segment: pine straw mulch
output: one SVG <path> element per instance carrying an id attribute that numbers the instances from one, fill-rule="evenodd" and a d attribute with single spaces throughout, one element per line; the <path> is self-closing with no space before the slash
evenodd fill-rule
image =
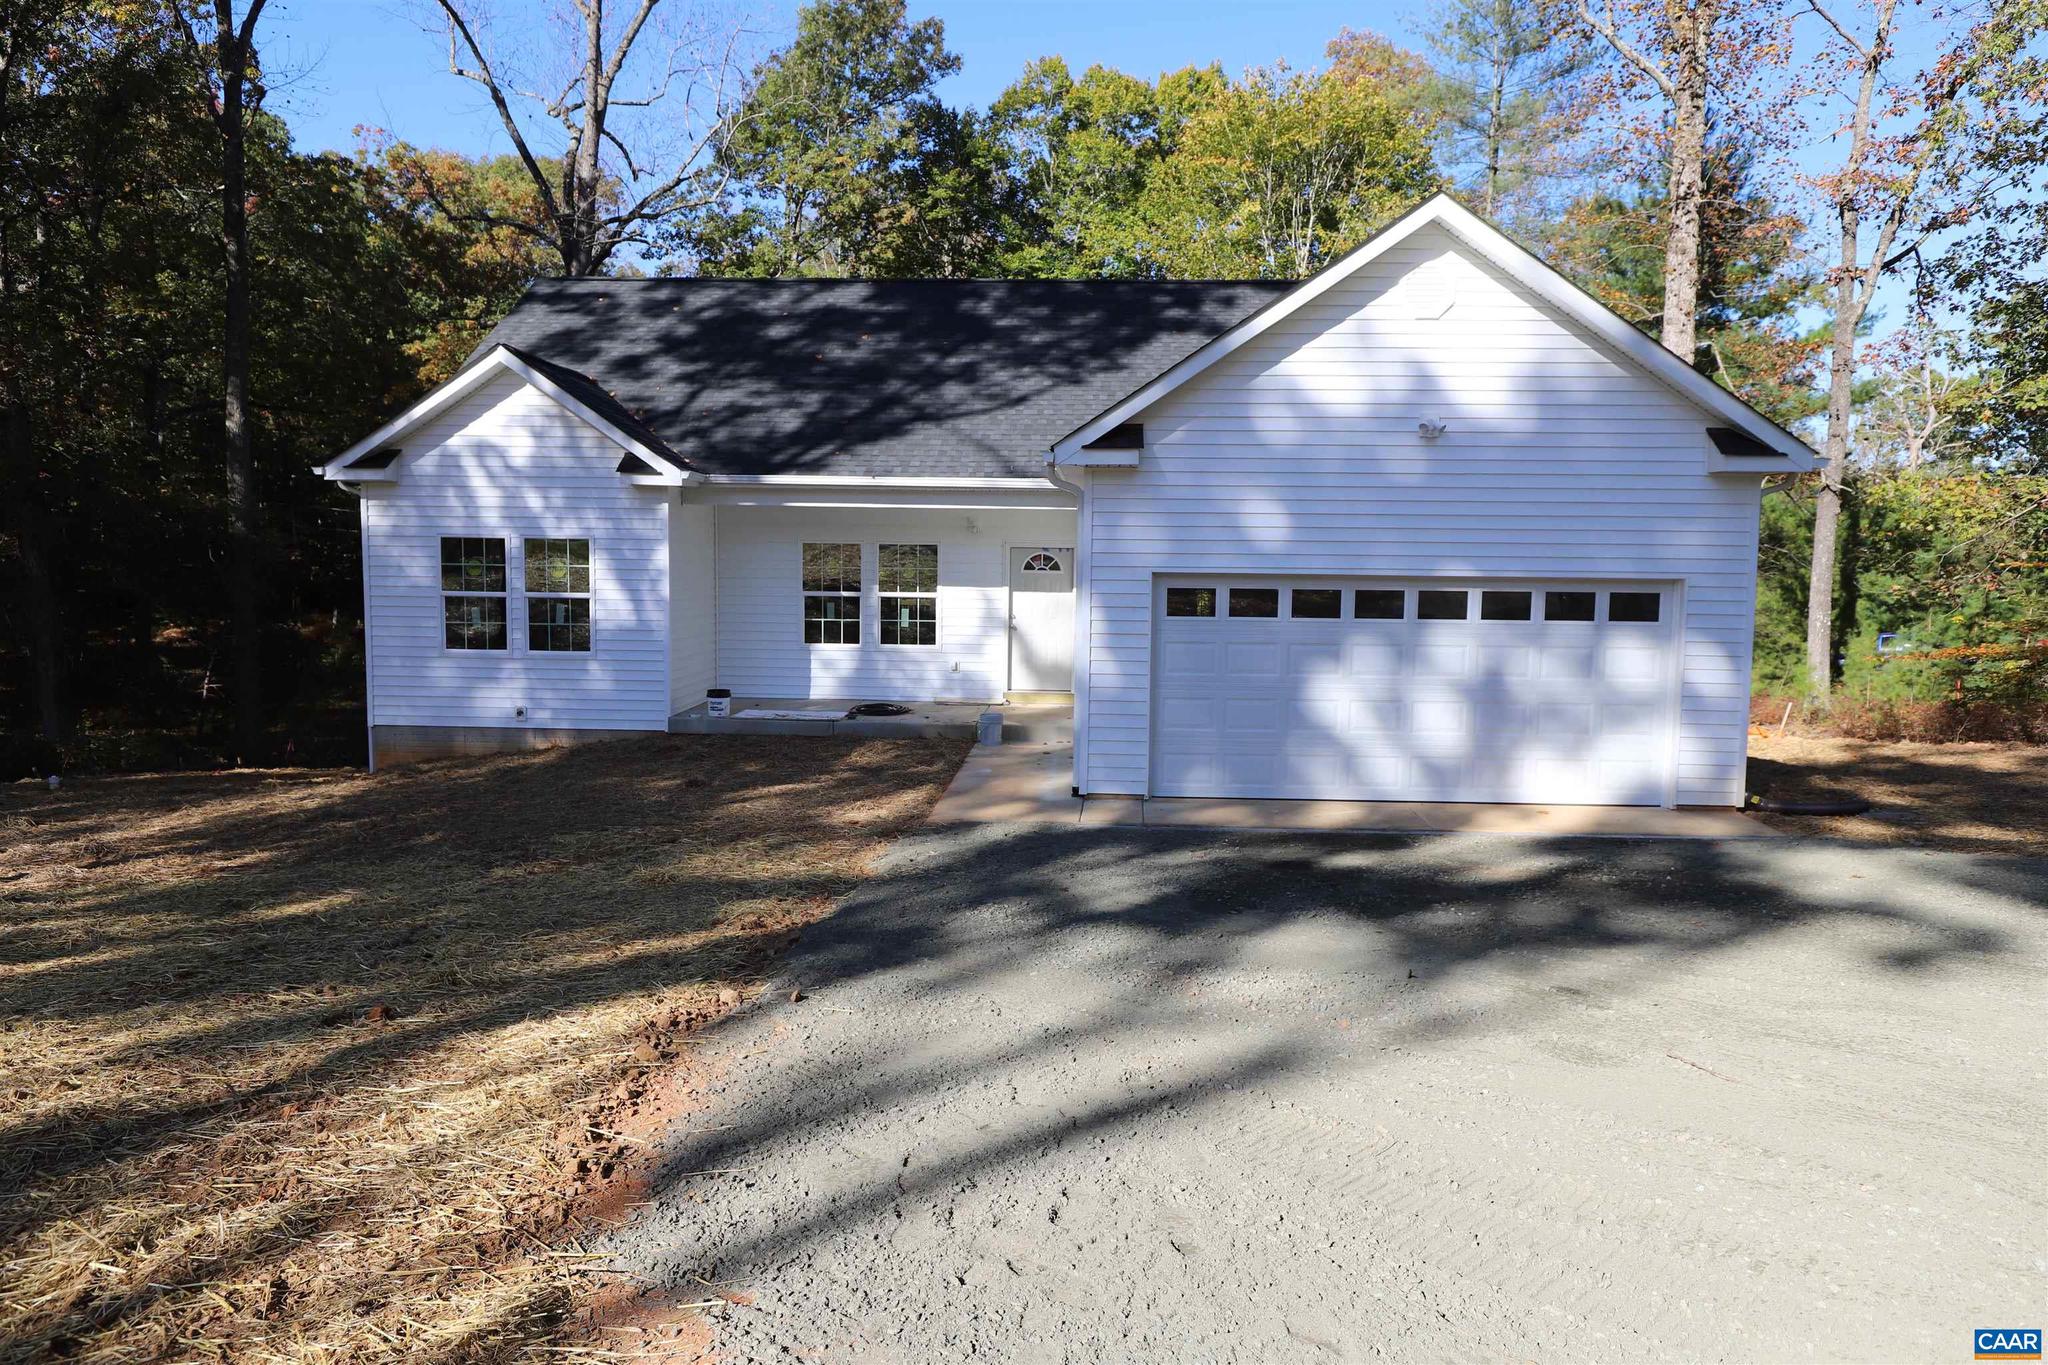
<path id="1" fill-rule="evenodd" d="M 1748 782 L 1751 792 L 1791 801 L 1822 801 L 1853 796 L 1870 800 L 1874 809 L 1859 816 L 1758 816 L 1764 822 L 1786 831 L 1868 843 L 1913 845 L 1980 853 L 2041 855 L 2048 847 L 2048 747 L 2011 743 L 1955 743 L 1879 742 L 1799 733 L 1785 735 L 1751 732 Z"/>
<path id="2" fill-rule="evenodd" d="M 626 1140 L 605 1124 L 688 1052 L 688 1036 L 753 991 L 795 933 L 828 911 L 892 837 L 923 818 L 965 755 L 962 743 L 667 736 L 380 773 L 281 771 L 115 778 L 0 789 L 0 1357 L 21 1359 L 488 1360 L 563 1349 L 579 1360 L 606 1353 L 557 1343 L 598 1277 L 576 1240 L 618 1210 L 597 1197 Z"/>

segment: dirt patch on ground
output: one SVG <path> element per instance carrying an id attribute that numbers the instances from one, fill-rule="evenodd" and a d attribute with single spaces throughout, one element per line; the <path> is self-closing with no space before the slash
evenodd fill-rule
<path id="1" fill-rule="evenodd" d="M 748 997 L 795 935 L 830 909 L 895 835 L 921 821 L 965 753 L 952 742 L 664 737 L 367 774 L 285 771 L 119 778 L 0 789 L 0 1052 L 0 1358 L 499 1358 L 607 1315 L 589 1294 L 604 1259 L 578 1249 L 581 1235 L 623 1221 L 645 1188 L 638 1148 L 695 1103 L 694 1038 Z M 673 1319 L 662 1339 L 682 1350 L 693 1329 Z"/>
<path id="2" fill-rule="evenodd" d="M 1888 743 L 1793 734 L 1785 737 L 1751 736 L 1748 785 L 1751 792 L 1783 800 L 1821 801 L 1854 796 L 1872 801 L 1873 809 L 1865 815 L 1833 817 L 1761 816 L 1766 823 L 1783 830 L 1872 843 L 1906 844 L 1980 852 L 2041 853 L 2048 845 L 2048 747 L 1999 744 Z"/>

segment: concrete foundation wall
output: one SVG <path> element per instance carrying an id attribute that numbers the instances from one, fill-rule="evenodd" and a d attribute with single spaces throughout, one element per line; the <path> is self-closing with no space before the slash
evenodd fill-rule
<path id="1" fill-rule="evenodd" d="M 630 738 L 648 733 L 642 730 L 378 725 L 371 729 L 372 767 L 379 769 L 443 758 L 540 750 L 570 744 Z"/>

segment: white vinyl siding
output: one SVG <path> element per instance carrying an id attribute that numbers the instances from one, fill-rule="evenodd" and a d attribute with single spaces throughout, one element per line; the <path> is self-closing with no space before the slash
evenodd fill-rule
<path id="1" fill-rule="evenodd" d="M 1072 544 L 1074 515 L 1059 511 L 983 509 L 812 509 L 722 506 L 716 508 L 718 684 L 750 697 L 998 701 L 1008 688 L 1007 544 Z M 804 644 L 801 547 L 805 543 L 857 543 L 862 547 L 863 627 L 859 646 L 817 646 Z M 936 647 L 883 645 L 878 627 L 878 547 L 883 544 L 938 545 L 938 638 Z"/>
<path id="2" fill-rule="evenodd" d="M 371 724 L 387 726 L 531 727 L 541 729 L 664 729 L 670 712 L 667 499 L 674 491 L 636 488 L 616 472 L 621 449 L 549 398 L 509 375 L 491 382 L 406 437 L 397 483 L 367 486 L 362 510 L 372 673 Z M 592 547 L 592 652 L 534 653 L 527 648 L 522 553 L 526 538 L 587 538 Z M 440 541 L 444 535 L 503 537 L 509 560 L 508 648 L 502 651 L 452 651 L 443 647 Z"/>
<path id="3" fill-rule="evenodd" d="M 707 689 L 717 684 L 714 633 L 713 509 L 690 501 L 669 506 L 669 552 L 672 577 L 670 588 L 670 631 L 671 711 L 680 712 L 704 700 Z"/>
<path id="4" fill-rule="evenodd" d="M 1143 413 L 1147 444 L 1138 468 L 1090 470 L 1083 536 L 1089 581 L 1082 656 L 1089 662 L 1084 789 L 1093 794 L 1140 794 L 1147 790 L 1153 575 L 1198 573 L 1663 581 L 1679 585 L 1682 670 L 1676 743 L 1677 802 L 1726 805 L 1740 802 L 1744 765 L 1759 483 L 1705 473 L 1705 415 L 1645 373 L 1590 342 L 1557 312 L 1434 227 L 1422 230 Z M 1428 262 L 1451 306 L 1434 318 L 1400 284 L 1407 272 Z M 1427 442 L 1416 429 L 1423 419 L 1448 423 L 1446 435 Z"/>

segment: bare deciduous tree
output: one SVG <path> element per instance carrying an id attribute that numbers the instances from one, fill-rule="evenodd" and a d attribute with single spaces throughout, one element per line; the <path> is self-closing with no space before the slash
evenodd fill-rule
<path id="1" fill-rule="evenodd" d="M 1866 405 L 1857 425 L 1872 458 L 1912 471 L 1947 458 L 1956 444 L 1958 400 L 1977 386 L 1958 366 L 1954 338 L 1922 330 L 1901 332 L 1887 352 L 1874 361 L 1881 390 Z"/>
<path id="2" fill-rule="evenodd" d="M 1979 187 L 1953 161 L 1968 144 L 1962 134 L 1974 119 L 1996 117 L 2002 94 L 1997 71 L 2015 52 L 2014 38 L 2037 20 L 2038 4 L 1995 5 L 1991 17 L 1965 31 L 1916 81 L 1902 80 L 1894 50 L 1898 0 L 1863 0 L 1849 23 L 1820 0 L 1806 0 L 1805 12 L 1824 24 L 1824 42 L 1815 62 L 1820 71 L 1818 116 L 1833 126 L 1843 154 L 1833 170 L 1807 177 L 1827 205 L 1837 238 L 1829 278 L 1831 310 L 1827 418 L 1810 569 L 1806 645 L 1810 689 L 1824 701 L 1831 689 L 1838 530 L 1851 450 L 1851 427 L 1858 359 L 1858 333 L 1886 272 L 1913 258 L 1934 234 L 1968 219 Z M 1938 183 L 1949 192 L 1939 197 L 1928 192 Z"/>
<path id="3" fill-rule="evenodd" d="M 649 227 L 717 199 L 715 154 L 743 101 L 745 25 L 700 11 L 683 14 L 684 0 L 631 0 L 616 20 L 605 0 L 571 0 L 563 23 L 549 38 L 553 53 L 516 70 L 511 58 L 494 50 L 484 0 L 435 0 L 447 36 L 449 70 L 484 88 L 540 200 L 540 222 L 523 223 L 437 205 L 452 217 L 525 231 L 555 250 L 568 277 L 599 275 L 620 247 L 646 241 Z M 537 150 L 514 105 L 528 107 L 560 127 L 565 142 L 558 156 Z M 615 114 L 659 109 L 665 117 L 628 127 Z"/>

